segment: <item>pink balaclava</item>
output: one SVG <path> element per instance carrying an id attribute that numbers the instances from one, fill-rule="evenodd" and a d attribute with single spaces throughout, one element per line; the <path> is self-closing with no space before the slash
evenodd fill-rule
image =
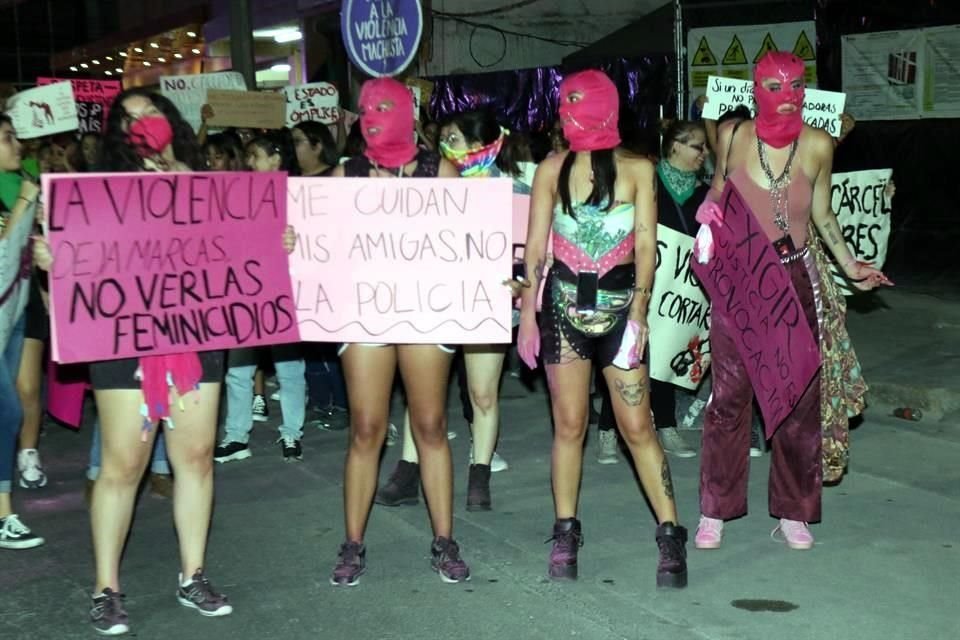
<path id="1" fill-rule="evenodd" d="M 619 107 L 619 97 L 616 85 L 603 73 L 596 70 L 588 70 L 576 73 L 564 79 L 560 86 L 560 104 L 559 113 L 564 135 L 569 142 L 571 150 L 575 152 L 616 148 L 621 141 L 618 129 Z M 573 104 L 567 100 L 574 91 L 582 94 L 581 99 Z"/>
<path id="2" fill-rule="evenodd" d="M 391 78 L 378 78 L 366 81 L 362 87 L 359 100 L 361 132 L 366 142 L 365 155 L 379 166 L 390 168 L 398 168 L 413 160 L 417 153 L 414 132 L 415 119 L 412 94 L 405 85 Z M 392 101 L 392 107 L 381 110 L 381 104 Z M 370 129 L 377 129 L 372 134 Z"/>
<path id="3" fill-rule="evenodd" d="M 783 148 L 798 138 L 803 126 L 802 114 L 805 91 L 804 80 L 805 67 L 801 59 L 789 52 L 769 52 L 756 65 L 754 71 L 754 96 L 757 107 L 756 124 L 756 131 L 760 140 L 775 148 Z M 774 79 L 780 83 L 780 91 L 772 91 L 764 88 L 761 82 L 766 79 Z M 791 113 L 778 114 L 778 108 L 786 104 L 793 105 L 797 108 Z M 793 83 L 799 79 L 800 88 L 794 88 Z"/>

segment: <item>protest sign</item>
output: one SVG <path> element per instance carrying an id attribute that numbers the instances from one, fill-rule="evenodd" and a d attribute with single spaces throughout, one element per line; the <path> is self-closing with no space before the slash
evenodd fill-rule
<path id="1" fill-rule="evenodd" d="M 423 30 L 423 11 L 420 0 L 344 0 L 341 7 L 341 33 L 349 59 L 363 72 L 374 77 L 396 76 L 407 68 L 417 55 Z"/>
<path id="2" fill-rule="evenodd" d="M 327 82 L 319 82 L 283 88 L 283 93 L 286 103 L 286 126 L 292 127 L 303 121 L 316 121 L 325 124 L 332 124 L 337 122 L 339 117 L 339 93 L 335 86 Z"/>
<path id="3" fill-rule="evenodd" d="M 749 108 L 752 116 L 756 113 L 752 81 L 710 76 L 707 88 L 707 102 L 704 106 L 703 117 L 707 119 L 716 120 L 725 113 L 733 110 L 742 105 Z M 803 111 L 803 121 L 813 127 L 823 129 L 834 137 L 839 137 L 841 129 L 840 115 L 843 113 L 846 96 L 842 93 L 806 88 Z"/>
<path id="4" fill-rule="evenodd" d="M 282 95 L 270 92 L 238 91 L 215 89 L 208 89 L 207 94 L 207 102 L 212 108 L 215 116 L 208 121 L 209 126 L 220 127 L 228 127 L 282 129 L 285 125 L 286 103 Z"/>
<path id="5" fill-rule="evenodd" d="M 882 267 L 885 261 L 891 227 L 892 204 L 886 194 L 888 185 L 892 175 L 892 169 L 881 169 L 832 174 L 831 198 L 832 208 L 836 215 L 844 238 L 850 250 L 857 259 L 871 263 L 878 268 Z M 833 267 L 833 278 L 839 285 L 844 295 L 851 295 L 856 292 L 834 262 Z"/>
<path id="6" fill-rule="evenodd" d="M 297 247 L 290 260 L 300 333 L 305 341 L 450 344 L 509 343 L 511 339 L 511 296 L 502 282 L 511 275 L 511 181 L 504 179 L 465 180 L 461 179 L 289 178 L 288 212 L 297 233 Z"/>
<path id="7" fill-rule="evenodd" d="M 242 91 L 246 91 L 247 87 L 242 75 L 235 71 L 224 72 L 205 74 L 173 76 L 165 76 L 160 78 L 160 92 L 174 103 L 181 115 L 195 130 L 199 130 L 201 123 L 201 108 L 207 101 L 207 89 L 216 89 Z"/>
<path id="8" fill-rule="evenodd" d="M 723 226 L 711 225 L 716 249 L 715 254 L 706 265 L 692 261 L 694 271 L 702 283 L 712 302 L 712 323 L 722 323 L 735 343 L 748 374 L 763 415 L 767 438 L 771 436 L 792 410 L 813 379 L 820 366 L 819 347 L 808 324 L 791 279 L 754 215 L 731 181 L 727 181 L 720 203 L 724 210 Z"/>
<path id="9" fill-rule="evenodd" d="M 45 174 L 42 178 L 44 200 L 47 204 L 47 228 L 54 260 L 50 275 L 53 358 L 59 362 L 83 362 L 299 341 L 286 255 L 281 240 L 286 223 L 285 173 L 210 173 Z"/>
<path id="10" fill-rule="evenodd" d="M 115 98 L 122 90 L 122 83 L 117 80 L 102 80 L 70 79 L 71 84 L 77 108 L 79 124 L 79 132 L 84 133 L 89 132 L 100 133 L 104 130 L 109 110 Z M 37 86 L 44 86 L 63 81 L 55 78 L 41 77 L 37 79 Z"/>
<path id="11" fill-rule="evenodd" d="M 20 139 L 28 139 L 76 130 L 79 126 L 78 111 L 70 81 L 65 81 L 34 88 L 13 95 L 7 101 L 7 112 Z"/>
<path id="12" fill-rule="evenodd" d="M 649 350 L 649 373 L 652 378 L 693 390 L 697 388 L 708 370 L 711 358 L 709 346 L 710 304 L 690 264 L 694 239 L 662 225 L 658 225 L 656 267 L 653 290 L 648 309 L 647 320 L 650 331 Z"/>

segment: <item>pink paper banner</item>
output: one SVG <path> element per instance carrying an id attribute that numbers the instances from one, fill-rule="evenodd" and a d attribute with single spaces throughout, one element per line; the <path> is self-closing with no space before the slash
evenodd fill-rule
<path id="1" fill-rule="evenodd" d="M 725 327 L 733 327 L 733 337 L 747 370 L 764 418 L 766 433 L 769 438 L 792 410 L 820 367 L 819 348 L 809 327 L 790 277 L 758 222 L 732 182 L 728 180 L 721 201 L 724 212 L 723 227 L 711 226 L 717 253 L 705 266 L 692 258 L 693 269 L 711 298 L 714 320 L 725 319 Z"/>
<path id="2" fill-rule="evenodd" d="M 447 179 L 289 178 L 289 217 L 298 234 L 298 246 L 290 261 L 301 337 L 305 340 L 373 343 L 478 344 L 509 343 L 511 339 L 511 300 L 509 290 L 501 284 L 511 276 L 512 249 L 511 226 L 512 182 L 508 179 Z"/>
<path id="3" fill-rule="evenodd" d="M 98 133 L 103 131 L 110 107 L 114 99 L 122 90 L 121 82 L 117 80 L 102 80 L 70 79 L 77 107 L 79 122 L 79 129 L 80 133 L 91 132 Z M 46 77 L 41 77 L 37 79 L 37 86 L 43 86 L 65 80 Z"/>
<path id="4" fill-rule="evenodd" d="M 282 235 L 286 222 L 285 173 L 244 173 L 154 173 L 43 175 L 42 182 L 48 232 L 55 263 L 50 273 L 53 358 L 60 363 L 83 362 L 299 341 L 287 259 L 282 247 Z"/>

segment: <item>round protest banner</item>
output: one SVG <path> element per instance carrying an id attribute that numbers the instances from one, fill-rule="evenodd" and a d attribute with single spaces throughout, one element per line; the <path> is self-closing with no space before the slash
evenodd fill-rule
<path id="1" fill-rule="evenodd" d="M 376 77 L 394 76 L 406 69 L 416 56 L 423 30 L 423 14 L 419 0 L 344 0 L 341 12 L 341 31 L 347 52 L 351 60 L 356 66 L 369 75 Z"/>

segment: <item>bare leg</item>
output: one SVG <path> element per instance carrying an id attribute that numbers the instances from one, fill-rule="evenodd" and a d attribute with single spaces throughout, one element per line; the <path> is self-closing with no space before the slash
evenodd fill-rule
<path id="1" fill-rule="evenodd" d="M 120 592 L 119 566 L 124 544 L 129 531 L 137 488 L 151 455 L 156 428 L 150 430 L 145 443 L 141 439 L 142 418 L 139 412 L 144 396 L 140 390 L 101 390 L 94 393 L 101 426 L 101 464 L 100 473 L 92 491 L 90 510 L 96 570 L 95 593 L 108 587 Z"/>
<path id="2" fill-rule="evenodd" d="M 659 523 L 670 522 L 677 524 L 677 515 L 669 466 L 660 444 L 653 424 L 649 392 L 649 379 L 646 365 L 628 372 L 611 366 L 602 370 L 610 390 L 611 399 L 619 430 L 630 451 L 643 488 L 653 508 Z"/>
<path id="3" fill-rule="evenodd" d="M 19 437 L 19 449 L 36 449 L 38 445 L 40 428 L 42 417 L 41 390 L 43 373 L 43 364 L 44 342 L 27 337 L 24 343 L 16 385 L 23 412 L 23 420 Z"/>
<path id="4" fill-rule="evenodd" d="M 576 518 L 577 514 L 579 491 L 582 473 L 583 444 L 587 429 L 590 381 L 592 362 L 588 360 L 574 359 L 559 364 L 545 365 L 551 396 L 552 410 L 554 421 L 554 435 L 552 453 L 552 481 L 556 519 Z"/>
<path id="5" fill-rule="evenodd" d="M 453 356 L 432 345 L 402 345 L 397 347 L 399 368 L 406 390 L 412 431 L 420 457 L 421 478 L 435 537 L 450 537 L 452 529 L 452 502 L 453 480 L 452 463 L 446 428 L 446 394 L 450 368 Z"/>
<path id="6" fill-rule="evenodd" d="M 500 378 L 506 353 L 506 345 L 464 345 L 464 354 L 470 398 L 474 415 L 474 421 L 472 425 L 474 463 L 478 464 L 489 465 L 496 446 L 500 426 L 499 395 Z"/>
<path id="7" fill-rule="evenodd" d="M 350 345 L 341 357 L 346 382 L 350 414 L 350 438 L 344 473 L 344 501 L 346 537 L 349 541 L 362 542 L 375 491 L 377 487 L 380 452 L 386 436 L 390 397 L 397 359 L 397 350 L 394 346 L 378 347 L 368 347 L 360 345 Z"/>
<path id="8" fill-rule="evenodd" d="M 175 392 L 171 393 L 171 413 L 173 428 L 165 427 L 164 434 L 168 456 L 174 471 L 174 518 L 179 540 L 182 576 L 186 579 L 199 569 L 203 569 L 213 503 L 213 452 L 216 436 L 220 383 L 212 384 L 201 384 L 199 390 L 190 392 L 179 398 Z"/>

